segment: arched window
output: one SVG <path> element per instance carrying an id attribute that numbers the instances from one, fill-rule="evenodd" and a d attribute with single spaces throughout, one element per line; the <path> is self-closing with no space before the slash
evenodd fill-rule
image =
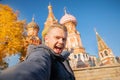
<path id="1" fill-rule="evenodd" d="M 77 58 L 76 54 L 75 56 L 74 54 L 74 58 Z"/>
<path id="2" fill-rule="evenodd" d="M 86 58 L 88 58 L 88 55 L 86 53 Z"/>
<path id="3" fill-rule="evenodd" d="M 85 58 L 85 54 L 83 54 L 84 59 Z"/>
<path id="4" fill-rule="evenodd" d="M 100 54 L 103 58 L 103 54 L 101 53 Z"/>
<path id="5" fill-rule="evenodd" d="M 80 57 L 80 54 L 78 54 L 78 57 Z"/>
<path id="6" fill-rule="evenodd" d="M 108 55 L 107 51 L 104 51 L 106 57 L 107 55 L 108 57 Z"/>

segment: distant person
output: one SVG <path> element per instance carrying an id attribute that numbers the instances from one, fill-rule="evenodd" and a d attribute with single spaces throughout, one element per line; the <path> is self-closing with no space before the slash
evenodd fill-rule
<path id="1" fill-rule="evenodd" d="M 2 72 L 0 75 L 0 80 L 75 80 L 74 76 L 70 67 L 66 62 L 65 60 L 69 54 L 68 52 L 68 55 L 66 51 L 64 54 L 63 48 L 64 49 L 66 42 L 67 35 L 67 31 L 65 27 L 59 24 L 53 24 L 53 25 L 49 27 L 46 31 L 45 35 L 44 36 L 44 44 L 34 47 L 33 46 L 28 48 L 28 55 L 25 61 L 22 62 L 13 67 L 7 69 L 3 71 Z"/>

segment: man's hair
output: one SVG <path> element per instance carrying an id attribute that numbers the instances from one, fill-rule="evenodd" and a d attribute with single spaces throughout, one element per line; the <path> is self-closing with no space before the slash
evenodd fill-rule
<path id="1" fill-rule="evenodd" d="M 59 28 L 65 31 L 66 33 L 67 31 L 66 27 L 58 23 L 54 23 L 56 24 L 52 24 L 51 26 L 45 28 L 42 32 L 42 38 L 44 42 L 44 39 L 48 32 L 54 28 Z"/>

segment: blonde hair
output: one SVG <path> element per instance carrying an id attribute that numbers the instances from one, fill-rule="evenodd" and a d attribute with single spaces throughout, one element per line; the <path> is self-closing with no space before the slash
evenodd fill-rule
<path id="1" fill-rule="evenodd" d="M 51 26 L 44 28 L 44 30 L 42 32 L 42 39 L 44 42 L 44 37 L 46 36 L 48 32 L 54 28 L 59 28 L 65 31 L 66 33 L 67 31 L 66 27 L 58 23 L 54 23 L 56 24 L 52 24 Z"/>

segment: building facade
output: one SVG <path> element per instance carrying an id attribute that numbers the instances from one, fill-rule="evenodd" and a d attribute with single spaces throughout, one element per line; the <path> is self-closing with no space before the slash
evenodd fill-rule
<path id="1" fill-rule="evenodd" d="M 84 47 L 83 47 L 80 35 L 80 33 L 76 30 L 77 22 L 76 18 L 72 15 L 67 13 L 65 9 L 64 13 L 65 12 L 64 16 L 62 16 L 62 18 L 60 20 L 60 24 L 64 25 L 67 29 L 68 33 L 66 45 L 65 49 L 69 50 L 72 49 L 73 49 L 73 51 L 69 57 L 69 61 L 72 68 L 89 67 L 87 66 L 89 66 L 88 59 L 89 61 L 89 56 L 86 52 Z"/>
<path id="2" fill-rule="evenodd" d="M 110 49 L 100 36 L 98 33 L 99 32 L 96 32 L 96 36 L 98 45 L 98 55 L 100 60 L 99 65 L 108 65 L 112 64 L 117 63 L 117 62 L 114 55 L 112 51 L 112 49 Z"/>
<path id="3" fill-rule="evenodd" d="M 37 24 L 36 22 L 35 24 L 34 18 L 35 17 L 33 17 L 31 22 L 27 24 L 26 29 L 26 34 L 28 35 L 25 36 L 24 45 L 23 52 L 20 58 L 21 63 L 23 61 L 24 61 L 27 54 L 27 51 L 26 53 L 28 45 L 32 45 L 30 44 L 34 45 L 38 45 L 42 43 L 41 39 L 38 37 L 39 27 Z"/>
<path id="4" fill-rule="evenodd" d="M 55 17 L 52 9 L 52 5 L 50 3 L 48 6 L 48 16 L 44 24 L 44 31 L 51 25 L 57 23 L 59 23 L 63 25 L 67 28 L 68 36 L 67 35 L 67 40 L 65 48 L 65 50 L 71 50 L 72 48 L 73 52 L 72 52 L 69 57 L 69 61 L 71 66 L 73 69 L 76 68 L 80 68 L 96 66 L 108 65 L 111 64 L 116 63 L 116 60 L 114 55 L 111 49 L 110 49 L 99 35 L 96 31 L 96 35 L 98 46 L 98 54 L 99 58 L 94 57 L 96 56 L 88 55 L 84 48 L 82 43 L 81 36 L 80 31 L 79 33 L 76 29 L 77 23 L 76 17 L 68 13 L 67 13 L 66 9 L 64 9 L 64 13 L 65 13 L 61 18 L 59 22 L 58 21 Z M 30 22 L 27 26 L 27 30 L 28 36 L 26 38 L 26 44 L 27 42 L 26 47 L 29 44 L 33 44 L 37 45 L 41 43 L 41 41 L 38 36 L 39 26 L 34 22 L 34 18 L 33 17 L 32 22 Z M 42 31 L 42 35 L 44 35 L 44 32 L 43 33 Z"/>

